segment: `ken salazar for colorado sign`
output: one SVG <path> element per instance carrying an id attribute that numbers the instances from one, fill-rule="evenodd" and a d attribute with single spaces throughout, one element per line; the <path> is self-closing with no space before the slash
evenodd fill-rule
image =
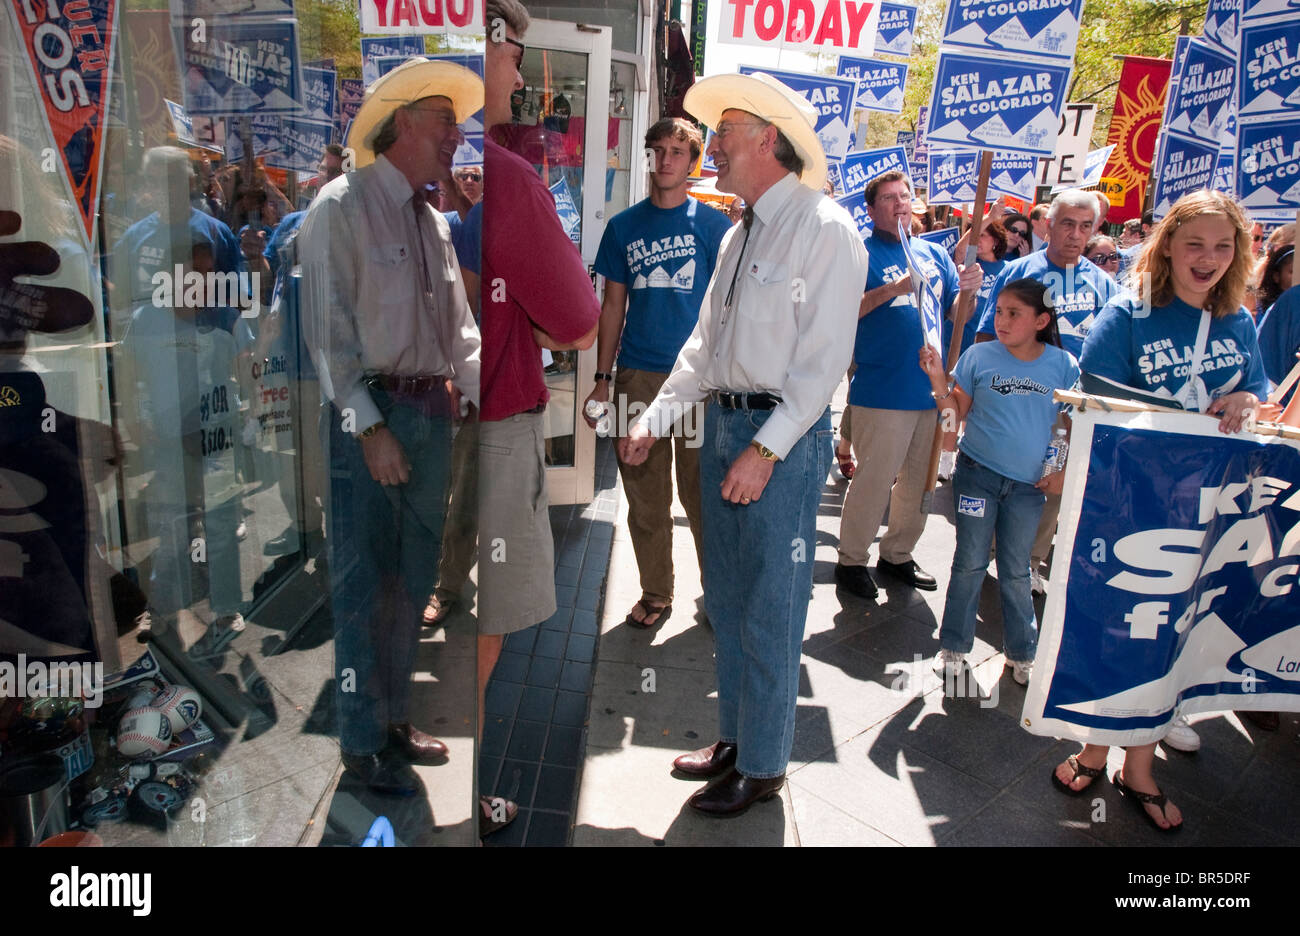
<path id="1" fill-rule="evenodd" d="M 880 14 L 880 4 L 873 0 L 732 0 L 724 0 L 718 42 L 756 46 L 769 46 L 810 51 L 829 50 L 868 55 L 874 50 Z"/>

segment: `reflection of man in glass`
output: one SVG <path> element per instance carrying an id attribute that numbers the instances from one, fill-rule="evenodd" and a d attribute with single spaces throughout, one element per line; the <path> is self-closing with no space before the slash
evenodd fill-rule
<path id="1" fill-rule="evenodd" d="M 325 396 L 332 402 L 330 442 L 333 480 L 328 521 L 340 745 L 348 771 L 375 791 L 414 794 L 420 783 L 406 760 L 443 758 L 447 747 L 410 724 L 410 676 L 418 641 L 420 613 L 433 589 L 446 507 L 451 428 L 463 394 L 471 402 L 478 396 L 479 335 L 469 308 L 446 221 L 427 203 L 427 186 L 450 183 L 452 159 L 462 139 L 457 123 L 482 107 L 482 81 L 464 67 L 415 58 L 372 84 L 350 133 L 358 168 L 325 185 L 309 210 L 298 237 L 304 325 Z"/>

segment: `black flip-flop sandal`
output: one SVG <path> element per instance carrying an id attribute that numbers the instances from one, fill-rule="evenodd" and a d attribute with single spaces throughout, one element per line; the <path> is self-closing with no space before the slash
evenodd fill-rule
<path id="1" fill-rule="evenodd" d="M 1066 795 L 1077 796 L 1081 795 L 1093 787 L 1093 782 L 1077 789 L 1069 785 L 1081 776 L 1087 777 L 1094 781 L 1098 778 L 1106 778 L 1106 769 L 1104 765 L 1099 768 L 1091 768 L 1081 763 L 1076 755 L 1070 755 L 1066 760 L 1073 773 L 1069 783 L 1061 781 L 1056 773 L 1056 768 L 1052 769 L 1051 778 L 1054 786 Z"/>
<path id="2" fill-rule="evenodd" d="M 672 607 L 671 603 L 660 606 L 651 605 L 643 599 L 639 599 L 633 608 L 640 607 L 643 612 L 643 619 L 639 621 L 633 617 L 631 613 L 625 618 L 624 624 L 643 629 L 651 629 L 660 625 L 671 615 Z M 652 623 L 645 623 L 646 619 L 654 615 L 658 615 Z"/>
<path id="3" fill-rule="evenodd" d="M 1166 811 L 1167 799 L 1163 793 L 1148 794 L 1137 791 L 1125 785 L 1119 773 L 1115 773 L 1110 779 L 1117 792 L 1137 809 L 1158 832 L 1169 834 L 1176 833 L 1182 829 L 1185 823 L 1171 825 L 1167 828 L 1160 826 L 1156 820 L 1145 808 L 1146 804 L 1157 805 L 1165 819 L 1170 821 Z"/>

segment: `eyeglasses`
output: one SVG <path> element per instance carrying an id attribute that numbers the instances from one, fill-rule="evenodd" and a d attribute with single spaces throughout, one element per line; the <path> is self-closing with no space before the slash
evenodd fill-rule
<path id="1" fill-rule="evenodd" d="M 519 50 L 515 65 L 517 71 L 521 68 L 527 48 L 523 43 L 517 40 L 505 37 L 497 44 L 505 43 L 516 47 Z"/>
<path id="2" fill-rule="evenodd" d="M 763 126 L 764 124 L 758 121 L 740 121 L 736 122 L 724 122 L 719 124 L 714 133 L 715 137 L 720 139 L 724 139 L 736 128 L 742 126 Z"/>
<path id="3" fill-rule="evenodd" d="M 1120 252 L 1112 253 L 1098 253 L 1088 258 L 1095 264 L 1102 265 L 1114 262 L 1118 262 L 1121 258 Z"/>

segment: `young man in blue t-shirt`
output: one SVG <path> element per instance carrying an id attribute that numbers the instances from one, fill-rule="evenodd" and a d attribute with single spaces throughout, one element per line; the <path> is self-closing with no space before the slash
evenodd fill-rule
<path id="1" fill-rule="evenodd" d="M 1045 249 L 1007 264 L 993 286 L 978 331 L 976 341 L 995 340 L 993 320 L 998 294 L 1006 283 L 1026 277 L 1041 282 L 1052 296 L 1062 347 L 1078 359 L 1081 355 L 1084 341 L 1103 307 L 1122 290 L 1110 276 L 1081 255 L 1100 219 L 1100 204 L 1094 192 L 1074 189 L 1060 193 L 1048 210 L 1048 241 Z M 1049 494 L 1041 516 L 1031 555 L 1031 586 L 1035 593 L 1045 593 L 1045 585 L 1039 569 L 1045 563 L 1056 529 L 1060 504 L 1060 494 Z"/>
<path id="2" fill-rule="evenodd" d="M 920 511 L 936 423 L 937 413 L 928 378 L 914 363 L 925 340 L 903 244 L 897 236 L 900 221 L 910 225 L 913 196 L 909 180 L 901 171 L 889 171 L 870 181 L 864 195 L 874 228 L 866 243 L 869 256 L 868 276 L 860 308 L 854 355 L 857 368 L 850 386 L 852 446 L 862 460 L 855 471 L 843 505 L 839 557 L 835 572 L 836 583 L 851 593 L 870 601 L 879 592 L 867 568 L 867 553 L 889 504 L 889 527 L 880 544 L 877 567 L 920 589 L 936 590 L 937 581 L 918 567 L 911 554 L 923 531 L 926 518 Z M 978 264 L 960 272 L 943 248 L 913 237 L 908 244 L 946 314 L 958 302 L 959 292 L 977 291 L 984 275 Z"/>
<path id="3" fill-rule="evenodd" d="M 676 117 L 654 123 L 644 141 L 655 157 L 650 197 L 611 218 L 602 239 L 594 269 L 606 279 L 599 327 L 596 383 L 586 401 L 609 402 L 612 382 L 618 412 L 634 405 L 633 418 L 653 400 L 671 371 L 678 354 L 695 327 L 723 236 L 732 224 L 726 215 L 687 196 L 689 171 L 702 153 L 702 136 L 692 124 Z M 703 429 L 698 405 L 678 427 L 673 446 L 655 446 L 645 462 L 632 467 L 620 460 L 619 469 L 629 505 L 629 529 L 641 576 L 642 596 L 630 612 L 626 623 L 647 628 L 661 623 L 669 612 L 673 595 L 672 536 L 672 461 L 676 452 L 678 491 L 695 541 L 697 556 L 701 555 L 698 433 Z M 617 380 L 611 375 L 617 353 Z"/>

